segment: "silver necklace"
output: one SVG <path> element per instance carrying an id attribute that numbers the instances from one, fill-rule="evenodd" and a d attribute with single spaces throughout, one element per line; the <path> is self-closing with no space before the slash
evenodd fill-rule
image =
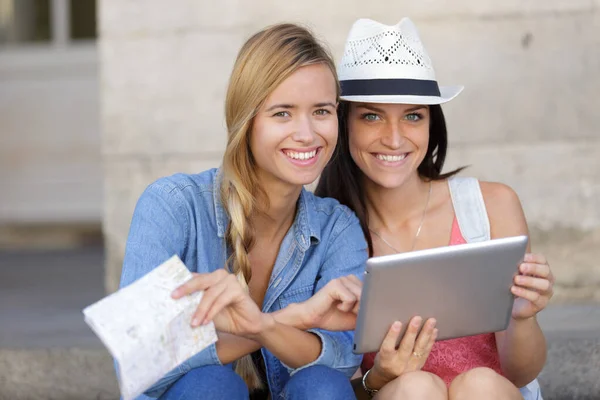
<path id="1" fill-rule="evenodd" d="M 432 181 L 430 181 L 428 195 L 424 209 L 422 215 L 419 226 L 414 237 L 410 252 L 414 250 L 416 243 L 421 231 L 428 207 L 432 191 Z M 385 239 L 379 234 L 370 228 L 368 229 L 386 244 L 386 245 L 397 253 L 402 253 L 393 246 Z"/>

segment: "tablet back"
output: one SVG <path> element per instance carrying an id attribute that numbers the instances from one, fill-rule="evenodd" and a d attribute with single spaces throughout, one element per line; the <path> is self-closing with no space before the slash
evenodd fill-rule
<path id="1" fill-rule="evenodd" d="M 437 319 L 438 340 L 505 330 L 509 322 L 514 298 L 510 289 L 519 264 L 524 256 L 528 240 L 526 235 L 477 243 L 458 245 L 372 258 L 368 260 L 354 340 L 354 353 L 377 352 L 393 321 L 400 320 L 403 324 L 401 337 L 410 318 L 417 315 L 426 319 L 432 317 Z"/>

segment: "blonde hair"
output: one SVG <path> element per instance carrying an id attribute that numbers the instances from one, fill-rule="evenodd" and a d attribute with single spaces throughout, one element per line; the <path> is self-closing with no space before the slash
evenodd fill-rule
<path id="1" fill-rule="evenodd" d="M 252 276 L 249 254 L 254 244 L 254 231 L 250 219 L 262 208 L 267 207 L 265 194 L 259 184 L 251 151 L 249 137 L 252 126 L 253 119 L 268 96 L 287 78 L 302 66 L 323 63 L 329 67 L 337 84 L 337 94 L 339 98 L 339 85 L 334 63 L 330 54 L 307 29 L 293 24 L 279 24 L 267 28 L 253 35 L 243 46 L 239 53 L 231 75 L 227 93 L 225 109 L 228 138 L 222 166 L 221 200 L 230 218 L 226 234 L 226 242 L 231 255 L 227 262 L 229 270 L 237 276 L 241 284 L 246 287 Z M 244 379 L 250 391 L 264 387 L 250 355 L 247 355 L 236 362 L 235 370 Z"/>

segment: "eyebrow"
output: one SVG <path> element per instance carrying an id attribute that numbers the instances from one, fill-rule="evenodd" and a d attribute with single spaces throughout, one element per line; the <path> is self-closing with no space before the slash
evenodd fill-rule
<path id="1" fill-rule="evenodd" d="M 376 112 L 380 113 L 385 114 L 384 110 L 375 106 L 373 106 L 367 103 L 362 103 L 358 105 L 357 104 L 357 108 L 363 108 Z M 416 105 L 416 106 L 406 109 L 405 112 L 412 112 L 418 110 L 427 108 L 427 106 L 423 105 Z"/>
<path id="2" fill-rule="evenodd" d="M 417 105 L 415 106 L 410 108 L 404 111 L 409 112 L 416 111 L 421 109 L 425 109 L 429 108 L 425 105 Z"/>
<path id="3" fill-rule="evenodd" d="M 297 107 L 297 106 L 290 104 L 276 104 L 272 106 L 265 110 L 265 112 L 269 112 L 273 110 L 281 108 L 282 109 L 293 109 Z M 337 106 L 333 103 L 329 102 L 324 102 L 322 103 L 318 103 L 313 105 L 314 108 L 330 107 L 334 108 Z"/>

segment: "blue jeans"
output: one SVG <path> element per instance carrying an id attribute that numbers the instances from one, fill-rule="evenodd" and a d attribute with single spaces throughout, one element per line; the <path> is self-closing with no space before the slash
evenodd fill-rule
<path id="1" fill-rule="evenodd" d="M 202 399 L 221 400 L 236 400 L 241 399 L 246 400 L 250 397 L 247 387 L 241 378 L 229 366 L 205 366 L 191 370 L 174 383 L 159 399 L 164 400 L 198 400 Z M 288 400 L 305 400 L 319 398 L 331 400 L 337 400 L 356 399 L 349 380 L 344 374 L 328 367 L 316 365 L 301 370 L 294 374 L 285 385 L 281 398 Z"/>

